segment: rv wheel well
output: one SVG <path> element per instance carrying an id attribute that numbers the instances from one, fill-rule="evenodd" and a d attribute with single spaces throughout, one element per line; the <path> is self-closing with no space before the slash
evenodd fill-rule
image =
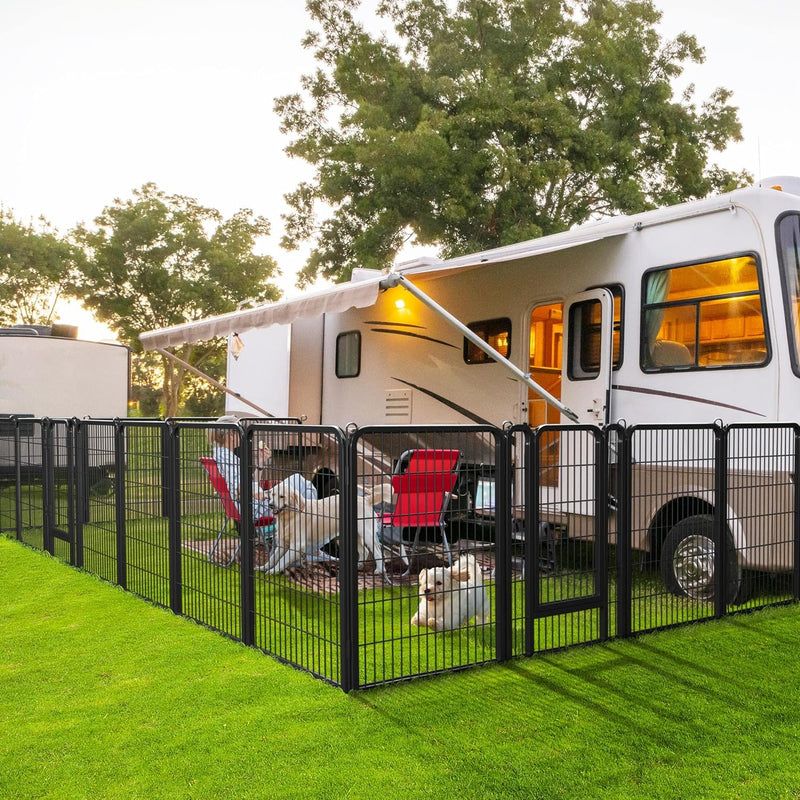
<path id="1" fill-rule="evenodd" d="M 680 520 L 694 515 L 703 514 L 713 515 L 714 511 L 713 505 L 699 498 L 688 496 L 672 499 L 658 510 L 651 521 L 649 528 L 649 551 L 652 557 L 657 560 L 660 556 L 661 547 L 667 534 Z"/>

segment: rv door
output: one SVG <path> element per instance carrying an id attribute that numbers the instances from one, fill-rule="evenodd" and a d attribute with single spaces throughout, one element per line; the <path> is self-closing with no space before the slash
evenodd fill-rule
<path id="1" fill-rule="evenodd" d="M 562 371 L 562 403 L 578 414 L 580 423 L 602 425 L 610 420 L 610 407 L 613 343 L 613 296 L 606 288 L 595 288 L 571 297 L 565 302 Z M 562 416 L 562 422 L 566 424 L 569 420 Z"/>

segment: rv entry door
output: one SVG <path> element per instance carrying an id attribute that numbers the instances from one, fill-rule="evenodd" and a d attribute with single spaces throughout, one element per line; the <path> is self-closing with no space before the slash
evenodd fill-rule
<path id="1" fill-rule="evenodd" d="M 569 298 L 565 303 L 562 369 L 562 403 L 578 415 L 580 423 L 602 425 L 608 422 L 610 414 L 611 382 L 613 350 L 613 324 L 614 304 L 611 292 L 603 288 L 591 289 Z"/>

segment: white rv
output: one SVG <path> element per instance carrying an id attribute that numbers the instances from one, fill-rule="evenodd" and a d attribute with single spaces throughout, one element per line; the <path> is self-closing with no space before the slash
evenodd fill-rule
<path id="1" fill-rule="evenodd" d="M 21 460 L 26 467 L 35 469 L 41 466 L 41 435 L 25 422 L 21 426 L 21 441 L 15 445 L 15 427 L 8 417 L 65 419 L 74 417 L 125 418 L 128 413 L 130 361 L 129 349 L 122 345 L 80 340 L 76 338 L 76 329 L 69 326 L 17 326 L 0 330 L 0 477 L 14 478 L 15 447 L 22 447 Z M 113 467 L 113 448 L 108 456 L 102 453 L 110 448 L 92 445 L 91 466 L 97 471 Z M 65 463 L 63 448 L 55 447 L 58 464 Z"/>
<path id="2" fill-rule="evenodd" d="M 294 299 L 141 335 L 146 350 L 219 335 L 236 336 L 245 346 L 238 359 L 229 356 L 228 385 L 278 416 L 302 416 L 312 423 L 332 424 L 505 422 L 537 424 L 571 419 L 598 424 L 622 418 L 629 423 L 794 420 L 800 407 L 800 275 L 800 179 L 777 178 L 727 195 L 586 225 L 564 233 L 446 261 L 427 260 L 398 266 L 388 275 L 359 274 L 354 281 Z M 505 358 L 480 349 L 482 341 Z"/>
<path id="3" fill-rule="evenodd" d="M 353 282 L 296 299 L 141 335 L 145 349 L 157 349 L 213 336 L 234 336 L 245 345 L 238 360 L 229 357 L 228 384 L 232 389 L 269 377 L 273 415 L 303 416 L 313 423 L 333 424 L 510 422 L 531 424 L 570 422 L 602 424 L 624 419 L 628 424 L 795 421 L 800 410 L 800 178 L 774 178 L 727 195 L 584 225 L 564 233 L 445 261 L 428 260 L 398 266 L 387 275 L 358 274 Z M 762 547 L 748 566 L 765 569 L 788 562 Z M 644 532 L 638 546 L 650 550 L 651 523 L 635 519 L 635 528 Z M 730 525 L 738 549 L 749 534 L 742 526 Z M 259 338 L 272 325 L 278 325 L 268 347 L 259 347 Z M 699 479 L 693 491 L 707 501 L 712 488 Z M 659 510 L 641 507 L 633 513 L 655 519 Z"/>

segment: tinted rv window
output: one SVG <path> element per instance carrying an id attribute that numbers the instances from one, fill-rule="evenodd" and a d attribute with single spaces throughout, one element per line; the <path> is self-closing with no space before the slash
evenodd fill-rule
<path id="1" fill-rule="evenodd" d="M 800 215 L 792 213 L 781 217 L 777 224 L 777 235 L 782 284 L 789 336 L 792 367 L 795 374 L 800 376 Z"/>
<path id="2" fill-rule="evenodd" d="M 357 377 L 360 373 L 361 343 L 361 333 L 358 331 L 349 331 L 351 332 L 342 333 L 337 336 L 336 345 L 336 354 L 335 373 L 338 378 L 344 378 Z"/>
<path id="3" fill-rule="evenodd" d="M 470 323 L 466 326 L 504 357 L 509 358 L 511 342 L 511 321 L 506 317 Z M 495 361 L 477 346 L 465 338 L 464 343 L 464 361 L 468 364 L 477 364 L 490 363 Z"/>
<path id="4" fill-rule="evenodd" d="M 643 299 L 641 365 L 645 371 L 667 371 L 762 365 L 768 358 L 760 277 L 756 259 L 750 255 L 736 257 L 652 271 L 645 274 L 643 282 Z"/>
<path id="5" fill-rule="evenodd" d="M 593 377 L 598 374 L 600 365 L 601 339 L 601 304 L 594 299 L 572 306 L 570 314 L 570 336 L 572 341 L 580 342 L 577 359 L 569 361 L 569 374 L 571 379 L 576 380 Z M 613 294 L 613 338 L 612 367 L 615 371 L 620 368 L 622 357 L 622 287 L 617 285 L 603 287 Z"/>

